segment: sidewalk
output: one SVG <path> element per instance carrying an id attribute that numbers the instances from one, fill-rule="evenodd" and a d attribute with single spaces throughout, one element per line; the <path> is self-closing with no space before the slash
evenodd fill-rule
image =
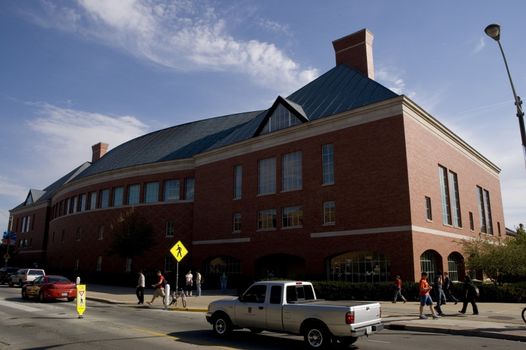
<path id="1" fill-rule="evenodd" d="M 394 304 L 390 302 L 381 302 L 382 308 L 382 319 L 386 328 L 393 330 L 405 330 L 419 332 L 429 332 L 512 340 L 526 342 L 526 325 L 523 321 L 520 314 L 524 306 L 523 304 L 500 303 L 478 303 L 480 315 L 471 315 L 471 305 L 468 305 L 467 313 L 463 315 L 457 312 L 462 308 L 461 302 L 456 305 L 449 303 L 442 307 L 445 316 L 435 320 L 430 317 L 426 320 L 420 320 L 418 312 L 419 306 L 417 302 L 398 303 Z M 130 305 L 137 305 L 137 300 L 134 288 L 109 286 L 90 284 L 87 288 L 87 299 L 97 301 L 115 304 Z M 182 308 L 180 304 L 178 308 L 171 307 L 167 310 L 176 311 L 206 312 L 209 303 L 215 300 L 234 297 L 232 290 L 229 294 L 221 294 L 218 290 L 212 291 L 204 290 L 201 297 L 187 297 L 187 308 Z M 153 289 L 145 289 L 145 301 L 151 300 Z M 161 300 L 157 299 L 152 306 L 143 306 L 162 309 L 163 307 Z"/>

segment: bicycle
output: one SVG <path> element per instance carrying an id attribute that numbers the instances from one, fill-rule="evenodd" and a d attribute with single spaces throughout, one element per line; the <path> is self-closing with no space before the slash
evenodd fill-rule
<path id="1" fill-rule="evenodd" d="M 176 307 L 177 307 L 179 297 L 181 300 L 181 304 L 183 308 L 186 308 L 187 305 L 186 296 L 182 288 L 178 291 L 174 290 L 171 294 L 171 299 L 172 297 L 171 303 L 170 301 L 169 306 L 173 305 Z"/>
<path id="2" fill-rule="evenodd" d="M 524 309 L 523 307 L 522 314 L 522 318 L 525 323 L 526 323 L 526 306 Z"/>

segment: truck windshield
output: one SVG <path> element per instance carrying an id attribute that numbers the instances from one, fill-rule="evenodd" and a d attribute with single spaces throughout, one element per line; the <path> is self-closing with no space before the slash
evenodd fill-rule
<path id="1" fill-rule="evenodd" d="M 286 290 L 287 294 L 287 302 L 290 303 L 305 301 L 315 300 L 313 290 L 311 285 L 298 285 L 294 286 L 288 286 Z"/>

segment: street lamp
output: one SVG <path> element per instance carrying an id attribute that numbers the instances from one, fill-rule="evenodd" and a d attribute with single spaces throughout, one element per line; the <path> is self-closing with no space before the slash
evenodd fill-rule
<path id="1" fill-rule="evenodd" d="M 520 131 L 523 148 L 523 153 L 526 162 L 526 134 L 524 122 L 524 113 L 522 109 L 522 104 L 521 97 L 517 96 L 508 65 L 502 46 L 500 42 L 500 25 L 496 24 L 490 24 L 484 30 L 486 34 L 497 42 L 501 51 L 505 66 L 510 82 L 517 110 L 516 116 L 518 117 L 519 121 Z"/>

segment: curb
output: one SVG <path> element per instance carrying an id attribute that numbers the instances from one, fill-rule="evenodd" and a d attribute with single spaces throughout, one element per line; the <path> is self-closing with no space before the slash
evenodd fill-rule
<path id="1" fill-rule="evenodd" d="M 491 332 L 486 332 L 478 330 L 473 330 L 451 329 L 434 327 L 414 326 L 402 324 L 395 324 L 386 324 L 384 328 L 391 330 L 399 330 L 419 332 L 432 333 L 437 333 L 468 336 L 488 338 L 515 341 L 526 342 L 526 336 L 517 335 L 509 334 L 503 334 Z"/>
<path id="2" fill-rule="evenodd" d="M 118 305 L 136 305 L 128 302 L 124 302 L 108 299 L 96 297 L 87 297 L 87 301 L 88 300 L 109 304 Z M 190 312 L 198 312 L 205 313 L 209 310 L 208 309 L 200 308 L 185 308 L 178 307 L 174 308 L 169 308 L 165 310 L 169 311 Z"/>

